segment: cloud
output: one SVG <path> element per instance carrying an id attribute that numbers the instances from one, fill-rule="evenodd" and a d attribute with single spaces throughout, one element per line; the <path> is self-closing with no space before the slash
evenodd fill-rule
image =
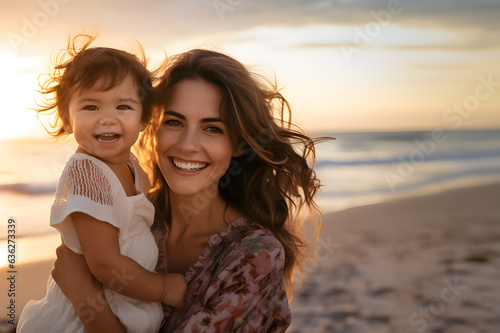
<path id="1" fill-rule="evenodd" d="M 98 23 L 109 28 L 130 32 L 141 28 L 153 35 L 168 38 L 175 36 L 184 37 L 202 32 L 214 33 L 227 31 L 244 30 L 256 26 L 294 26 L 328 24 L 353 26 L 365 24 L 373 20 L 373 12 L 387 11 L 389 7 L 396 8 L 400 13 L 390 15 L 394 24 L 411 27 L 437 27 L 452 28 L 468 26 L 480 27 L 484 29 L 500 29 L 500 23 L 498 19 L 500 12 L 500 2 L 496 0 L 478 0 L 473 2 L 469 0 L 350 0 L 313 0 L 309 1 L 297 0 L 254 1 L 246 0 L 185 0 L 167 1 L 147 0 L 139 2 L 132 0 L 109 0 L 104 3 L 99 0 L 80 1 L 62 0 L 29 0 L 25 1 L 11 1 L 2 17 L 3 27 L 19 26 L 22 16 L 30 20 L 37 11 L 43 11 L 42 7 L 49 8 L 51 4 L 59 7 L 57 20 L 67 23 L 92 25 Z"/>
<path id="2" fill-rule="evenodd" d="M 411 27 L 444 27 L 453 28 L 465 26 L 481 27 L 485 29 L 500 29 L 500 22 L 496 19 L 500 13 L 500 3 L 496 0 L 479 0 L 474 2 L 467 0 L 421 0 L 417 1 L 405 0 L 354 0 L 350 1 L 332 0 L 314 0 L 310 1 L 296 0 L 278 0 L 265 2 L 245 0 L 228 2 L 227 0 L 215 1 L 209 0 L 199 1 L 184 1 L 182 5 L 177 6 L 177 16 L 196 14 L 199 25 L 195 29 L 203 28 L 216 29 L 238 29 L 243 30 L 251 26 L 293 26 L 325 24 L 354 26 L 367 23 L 373 20 L 372 12 L 388 11 L 390 7 L 395 9 L 391 18 L 394 24 Z M 221 8 L 218 13 L 216 3 L 239 3 L 233 6 L 228 5 L 228 9 Z"/>
<path id="3" fill-rule="evenodd" d="M 477 69 L 473 64 L 464 62 L 460 63 L 448 63 L 444 64 L 441 62 L 432 63 L 428 62 L 422 63 L 415 63 L 408 67 L 412 69 L 420 71 L 428 71 L 432 72 L 443 71 L 449 72 L 462 73 L 468 71 L 473 71 Z"/>
<path id="4" fill-rule="evenodd" d="M 109 0 L 104 3 L 99 0 L 78 1 L 74 0 L 27 0 L 23 1 L 10 1 L 1 15 L 0 36 L 25 36 L 26 25 L 31 24 L 38 32 L 18 46 L 28 53 L 34 50 L 49 53 L 54 46 L 47 44 L 47 39 L 63 47 L 69 34 L 75 34 L 84 31 L 101 31 L 102 35 L 131 40 L 137 39 L 148 49 L 164 49 L 180 40 L 196 40 L 200 43 L 218 37 L 217 42 L 240 38 L 247 32 L 257 28 L 280 29 L 326 26 L 350 30 L 351 36 L 326 35 L 316 36 L 312 34 L 295 42 L 296 46 L 305 48 L 318 47 L 336 47 L 357 43 L 354 39 L 355 30 L 382 20 L 401 29 L 401 38 L 407 38 L 406 42 L 399 41 L 391 45 L 384 42 L 377 47 L 390 47 L 402 49 L 430 49 L 457 50 L 471 48 L 496 48 L 500 43 L 498 36 L 500 29 L 500 2 L 496 0 L 479 0 L 472 2 L 468 0 L 365 0 L 275 0 L 271 1 L 229 0 L 182 0 L 169 1 L 145 0 L 140 2 L 133 0 Z M 452 37 L 439 43 L 421 44 L 416 42 L 405 32 L 412 29 L 435 31 L 448 31 Z M 12 44 L 12 39 L 1 38 L 0 44 Z M 257 34 L 246 38 L 264 38 Z M 44 14 L 48 20 L 43 21 Z"/>
<path id="5" fill-rule="evenodd" d="M 417 51 L 440 52 L 462 52 L 471 51 L 471 46 L 474 46 L 474 51 L 487 50 L 500 50 L 500 46 L 486 41 L 483 42 L 477 41 L 470 44 L 432 44 L 424 45 L 420 44 L 394 45 L 371 45 L 370 48 L 377 49 L 382 49 L 394 51 Z M 364 48 L 368 46 L 352 43 L 310 43 L 306 44 L 298 44 L 294 45 L 294 48 L 337 48 L 341 47 L 352 48 Z"/>

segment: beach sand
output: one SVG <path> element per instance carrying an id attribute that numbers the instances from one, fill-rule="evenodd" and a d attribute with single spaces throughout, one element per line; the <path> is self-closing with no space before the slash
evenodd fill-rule
<path id="1" fill-rule="evenodd" d="M 500 333 L 500 184 L 446 191 L 442 193 L 393 201 L 374 205 L 353 208 L 325 216 L 320 238 L 318 260 L 306 275 L 302 288 L 297 292 L 292 307 L 293 320 L 290 332 L 368 332 L 373 333 L 386 332 L 408 333 L 412 332 L 463 333 L 483 332 Z"/>
<path id="2" fill-rule="evenodd" d="M 45 296 L 47 288 L 47 281 L 53 266 L 54 259 L 45 260 L 37 262 L 19 263 L 17 266 L 15 277 L 15 292 L 16 296 L 15 300 L 16 310 L 15 308 L 16 322 L 20 316 L 25 304 L 32 299 L 37 300 L 42 298 Z M 1 297 L 2 301 L 2 312 L 0 312 L 0 318 L 2 318 L 2 323 L 0 323 L 0 333 L 11 332 L 12 325 L 5 322 L 11 318 L 5 317 L 9 310 L 6 308 L 10 299 L 7 294 L 10 287 L 10 281 L 6 279 L 12 274 L 7 273 L 8 269 L 4 266 L 1 270 L 3 276 L 0 280 L 0 289 L 2 293 Z M 54 249 L 59 244 L 55 244 Z"/>
<path id="3" fill-rule="evenodd" d="M 293 322 L 288 332 L 333 332 L 352 333 L 361 332 L 380 333 L 440 332 L 445 333 L 500 332 L 500 184 L 453 190 L 419 197 L 402 199 L 373 205 L 358 207 L 325 215 L 322 229 L 316 263 L 307 269 L 303 286 L 296 292 L 292 307 Z M 29 299 L 40 299 L 45 295 L 47 278 L 52 267 L 52 260 L 18 265 L 17 292 L 17 317 Z M 3 301 L 8 281 L 2 277 L 0 284 Z"/>

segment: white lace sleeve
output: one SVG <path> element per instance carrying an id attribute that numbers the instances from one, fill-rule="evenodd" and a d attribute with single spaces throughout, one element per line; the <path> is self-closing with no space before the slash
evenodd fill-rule
<path id="1" fill-rule="evenodd" d="M 56 194 L 55 200 L 52 206 L 51 213 L 50 224 L 60 232 L 66 245 L 75 252 L 82 253 L 81 247 L 70 215 L 75 212 L 81 212 L 93 217 L 98 220 L 109 223 L 118 228 L 121 219 L 114 201 L 112 183 L 106 173 L 112 170 L 103 170 L 102 165 L 88 158 L 72 158 L 68 162 L 60 178 Z"/>

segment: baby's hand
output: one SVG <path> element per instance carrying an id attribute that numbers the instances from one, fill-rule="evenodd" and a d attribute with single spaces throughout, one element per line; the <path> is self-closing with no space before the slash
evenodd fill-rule
<path id="1" fill-rule="evenodd" d="M 187 287 L 187 282 L 186 284 L 185 277 L 181 274 L 175 273 L 171 273 L 164 276 L 165 290 L 165 295 L 161 301 L 163 303 L 170 305 L 174 307 L 181 308 L 185 305 L 183 302 Z"/>

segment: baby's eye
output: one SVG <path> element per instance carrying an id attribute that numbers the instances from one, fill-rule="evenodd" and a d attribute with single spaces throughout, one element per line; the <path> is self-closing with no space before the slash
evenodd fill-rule
<path id="1" fill-rule="evenodd" d="M 120 105 L 116 108 L 119 110 L 131 110 L 132 108 L 130 106 L 126 105 Z"/>
<path id="2" fill-rule="evenodd" d="M 96 111 L 100 109 L 97 106 L 93 105 L 89 105 L 85 106 L 81 109 L 91 111 Z"/>

